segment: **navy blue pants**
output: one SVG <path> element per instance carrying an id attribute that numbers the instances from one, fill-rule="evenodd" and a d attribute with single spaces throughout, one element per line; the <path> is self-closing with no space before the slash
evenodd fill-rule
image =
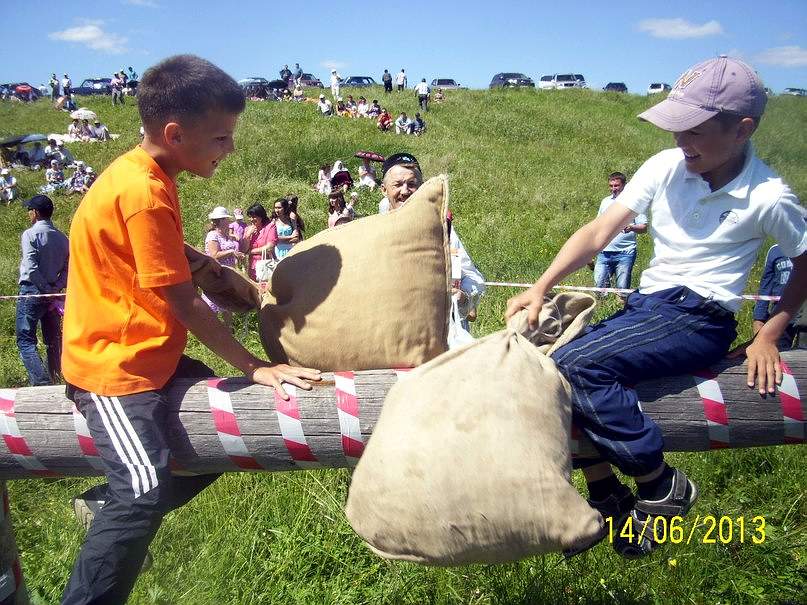
<path id="1" fill-rule="evenodd" d="M 678 287 L 647 295 L 631 293 L 624 309 L 600 323 L 590 327 L 578 338 L 554 352 L 552 357 L 572 387 L 573 421 L 592 441 L 602 458 L 630 476 L 649 474 L 663 462 L 663 439 L 659 427 L 639 409 L 637 394 L 631 386 L 641 381 L 688 373 L 702 369 L 722 359 L 736 336 L 736 322 L 730 312 L 685 287 Z M 589 465 L 590 461 L 576 463 L 577 467 Z"/>
<path id="2" fill-rule="evenodd" d="M 169 450 L 165 437 L 169 406 L 166 392 L 171 382 L 162 389 L 115 397 L 110 397 L 69 387 L 68 394 L 86 419 L 96 447 L 104 463 L 107 485 L 98 488 L 105 502 L 90 526 L 62 598 L 62 604 L 110 604 L 125 603 L 137 577 L 150 544 L 160 525 L 165 514 L 189 501 L 217 478 L 216 474 L 193 476 L 173 476 L 169 467 Z M 183 357 L 174 377 L 209 377 L 214 373 L 205 365 Z"/>

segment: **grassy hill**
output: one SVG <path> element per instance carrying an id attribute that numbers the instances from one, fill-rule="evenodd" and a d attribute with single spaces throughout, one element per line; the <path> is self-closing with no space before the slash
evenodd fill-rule
<path id="1" fill-rule="evenodd" d="M 556 554 L 510 565 L 436 569 L 384 562 L 370 554 L 346 523 L 341 510 L 350 476 L 344 471 L 224 476 L 190 505 L 168 517 L 152 547 L 156 565 L 138 581 L 131 603 L 670 603 L 720 603 L 801 602 L 807 598 L 807 453 L 802 446 L 670 456 L 700 484 L 702 495 L 696 513 L 740 517 L 766 516 L 768 534 L 763 545 L 745 543 L 669 545 L 649 559 L 627 563 L 604 545 L 566 565 Z M 451 178 L 451 202 L 456 227 L 473 259 L 490 281 L 534 281 L 574 229 L 593 217 L 607 191 L 606 174 L 618 169 L 631 175 L 649 155 L 673 144 L 670 135 L 634 118 L 655 99 L 592 91 L 448 91 L 446 102 L 427 113 L 428 133 L 419 138 L 379 133 L 372 121 L 319 117 L 311 104 L 249 103 L 236 132 L 236 151 L 210 180 L 183 175 L 179 183 L 187 241 L 201 245 L 209 211 L 216 205 L 244 207 L 292 192 L 300 196 L 300 209 L 311 233 L 326 227 L 326 199 L 311 190 L 319 165 L 342 159 L 355 174 L 359 161 L 351 156 L 362 148 L 388 154 L 407 149 L 418 157 L 426 176 L 446 172 Z M 69 498 L 94 482 L 86 480 L 12 482 L 11 499 L 24 570 L 38 603 L 57 602 L 82 536 L 70 510 Z M 784 176 L 802 199 L 807 199 L 807 103 L 796 97 L 774 97 L 754 139 L 758 154 Z M 138 142 L 139 123 L 133 102 L 117 109 L 107 97 L 82 99 L 121 138 L 105 144 L 71 144 L 72 153 L 99 171 Z M 65 132 L 69 119 L 43 101 L 32 105 L 0 103 L 0 136 L 30 132 Z M 20 232 L 28 225 L 25 211 L 16 203 L 0 210 L 0 294 L 16 294 Z M 0 387 L 21 386 L 27 381 L 14 341 L 14 303 L 0 301 Z M 515 290 L 492 287 L 484 298 L 474 330 L 477 336 L 501 328 L 504 303 Z M 416 110 L 414 93 L 384 95 L 379 87 L 366 96 L 380 98 L 393 113 Z M 79 198 L 57 194 L 54 222 L 66 231 Z M 42 172 L 19 172 L 21 198 L 32 195 L 44 180 Z M 226 376 L 236 372 L 192 340 L 190 350 Z M 372 214 L 381 195 L 362 191 L 358 213 Z M 648 237 L 640 236 L 636 281 L 651 253 Z M 592 273 L 586 269 L 567 279 L 568 284 L 592 285 Z M 260 347 L 252 317 L 244 343 L 258 353 Z M 741 338 L 750 336 L 750 306 L 740 312 Z M 616 310 L 616 300 L 604 299 L 600 315 Z M 758 285 L 759 266 L 755 267 L 749 291 Z"/>

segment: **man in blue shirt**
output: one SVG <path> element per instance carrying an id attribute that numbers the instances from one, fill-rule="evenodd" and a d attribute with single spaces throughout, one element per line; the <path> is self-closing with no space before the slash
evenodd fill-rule
<path id="1" fill-rule="evenodd" d="M 33 295 L 58 293 L 66 287 L 69 247 L 66 235 L 54 227 L 51 218 L 53 211 L 53 202 L 46 195 L 36 195 L 25 203 L 32 226 L 23 232 L 21 237 L 22 255 L 20 264 L 19 295 L 16 312 L 16 339 L 22 361 L 28 373 L 31 386 L 45 385 L 57 382 L 60 370 L 61 336 L 60 314 L 56 306 L 57 297 L 38 297 Z M 44 366 L 37 350 L 37 325 L 42 322 L 42 336 L 47 349 L 48 371 Z"/>
<path id="2" fill-rule="evenodd" d="M 610 287 L 611 277 L 616 275 L 616 287 L 622 289 L 630 288 L 632 271 L 636 258 L 637 245 L 636 234 L 647 232 L 647 219 L 642 213 L 635 217 L 634 222 L 628 225 L 597 255 L 594 270 L 594 279 L 597 287 L 602 288 Z M 599 207 L 598 216 L 603 214 L 613 203 L 624 188 L 626 181 L 626 176 L 620 172 L 614 172 L 609 175 L 608 180 L 611 195 L 603 199 Z M 624 300 L 627 295 L 620 295 Z"/>
<path id="3" fill-rule="evenodd" d="M 758 293 L 761 296 L 781 296 L 793 270 L 793 261 L 782 253 L 776 243 L 768 251 Z M 753 332 L 755 336 L 770 317 L 770 311 L 777 303 L 770 301 L 758 301 L 754 307 L 753 316 Z M 787 350 L 793 348 L 794 340 L 798 330 L 798 322 L 799 318 L 797 315 L 787 327 L 777 343 L 779 350 Z"/>

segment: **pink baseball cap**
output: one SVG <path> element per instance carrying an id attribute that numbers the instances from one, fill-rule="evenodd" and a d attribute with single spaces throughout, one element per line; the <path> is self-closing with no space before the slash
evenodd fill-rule
<path id="1" fill-rule="evenodd" d="M 755 71 L 747 63 L 722 55 L 717 58 L 700 63 L 686 71 L 676 82 L 667 98 L 639 115 L 639 119 L 645 120 L 664 130 L 675 132 L 681 132 L 694 128 L 721 112 L 729 113 L 745 117 L 761 117 L 768 99 L 762 83 Z"/>

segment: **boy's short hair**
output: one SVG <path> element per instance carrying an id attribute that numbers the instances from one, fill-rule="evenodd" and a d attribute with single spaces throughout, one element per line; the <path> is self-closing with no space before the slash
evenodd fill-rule
<path id="1" fill-rule="evenodd" d="M 625 174 L 621 172 L 612 172 L 612 173 L 608 175 L 608 181 L 615 180 L 619 180 L 624 184 L 626 183 L 627 179 Z"/>
<path id="2" fill-rule="evenodd" d="M 737 125 L 742 120 L 747 117 L 753 120 L 755 128 L 758 127 L 761 117 L 748 116 L 727 112 L 719 112 L 713 119 L 719 123 L 724 132 Z"/>
<path id="3" fill-rule="evenodd" d="M 137 97 L 139 113 L 146 132 L 150 133 L 159 130 L 170 121 L 183 122 L 193 121 L 212 111 L 221 111 L 233 114 L 241 113 L 245 107 L 245 97 L 241 88 L 233 78 L 209 61 L 193 55 L 177 55 L 168 58 L 146 70 L 138 85 Z"/>

